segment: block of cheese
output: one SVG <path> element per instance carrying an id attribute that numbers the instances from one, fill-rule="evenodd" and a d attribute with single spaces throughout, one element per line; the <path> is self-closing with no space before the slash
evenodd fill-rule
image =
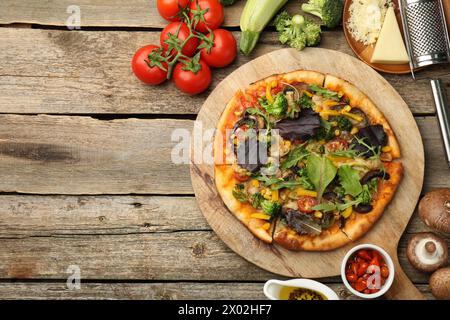
<path id="1" fill-rule="evenodd" d="M 371 63 L 398 64 L 408 63 L 409 59 L 395 14 L 394 8 L 390 7 L 387 11 L 382 28 L 371 59 Z"/>

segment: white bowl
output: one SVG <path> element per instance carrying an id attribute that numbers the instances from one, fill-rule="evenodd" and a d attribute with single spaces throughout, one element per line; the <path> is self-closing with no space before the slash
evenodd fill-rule
<path id="1" fill-rule="evenodd" d="M 393 262 L 390 256 L 385 250 L 378 246 L 371 244 L 362 244 L 354 247 L 348 251 L 344 258 L 342 262 L 341 269 L 341 277 L 345 285 L 350 292 L 355 295 L 359 297 L 367 299 L 371 299 L 379 297 L 386 293 L 392 285 L 394 278 L 395 270 Z M 357 251 L 361 249 L 370 249 L 378 251 L 381 255 L 387 265 L 389 271 L 389 275 L 384 284 L 377 293 L 370 294 L 365 294 L 358 291 L 351 287 L 350 283 L 346 280 L 346 267 L 348 259 Z"/>
<path id="2" fill-rule="evenodd" d="M 329 300 L 339 300 L 338 296 L 332 289 L 325 285 L 319 282 L 313 280 L 307 279 L 293 279 L 284 281 L 278 280 L 269 280 L 265 283 L 264 288 L 264 293 L 268 299 L 273 300 L 279 300 L 280 293 L 281 287 L 288 287 L 301 288 L 313 290 L 322 294 Z"/>

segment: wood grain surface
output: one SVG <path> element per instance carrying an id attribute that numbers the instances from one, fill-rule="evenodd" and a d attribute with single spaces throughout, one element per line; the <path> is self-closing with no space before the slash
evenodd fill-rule
<path id="1" fill-rule="evenodd" d="M 9 115 L 0 115 L 0 191 L 43 194 L 193 194 L 187 163 L 176 165 L 171 162 L 172 150 L 179 140 L 172 141 L 172 134 L 175 128 L 189 132 L 193 126 L 193 120 L 163 119 L 123 119 L 104 121 L 89 117 L 41 115 L 37 116 Z M 418 117 L 417 121 L 421 130 L 427 157 L 426 175 L 424 191 L 439 187 L 447 187 L 450 180 L 450 173 L 444 160 L 443 148 L 438 127 L 435 119 L 430 117 Z"/>
<path id="2" fill-rule="evenodd" d="M 9 62 L 0 65 L 0 113 L 26 113 L 79 114 L 190 114 L 197 113 L 205 99 L 218 83 L 239 66 L 265 53 L 281 48 L 277 34 L 273 32 L 264 33 L 260 44 L 249 58 L 239 55 L 236 61 L 227 68 L 214 70 L 212 87 L 205 93 L 195 97 L 189 97 L 181 93 L 169 82 L 156 87 L 143 85 L 133 76 L 130 65 L 131 58 L 139 47 L 152 43 L 159 43 L 159 32 L 96 31 L 72 31 L 0 28 L 0 60 Z M 415 114 L 434 114 L 435 111 L 429 81 L 425 80 L 415 81 L 408 75 L 384 75 L 390 84 L 397 90 Z M 324 32 L 321 47 L 352 54 L 341 31 Z M 450 65 L 438 71 L 445 74 L 442 78 L 444 83 L 450 84 Z M 432 71 L 425 71 L 418 75 L 424 77 L 433 75 Z M 238 38 L 239 32 L 233 34 Z"/>
<path id="3" fill-rule="evenodd" d="M 293 49 L 283 49 L 266 54 L 239 68 L 221 82 L 208 98 L 202 108 L 197 119 L 203 125 L 204 131 L 216 127 L 224 107 L 237 91 L 245 88 L 250 84 L 271 75 L 298 70 L 313 70 L 337 76 L 354 84 L 372 100 L 379 110 L 384 113 L 397 137 L 401 147 L 404 176 L 395 196 L 381 218 L 365 236 L 356 242 L 335 250 L 324 252 L 296 252 L 287 250 L 276 244 L 268 245 L 255 238 L 228 210 L 220 199 L 214 183 L 214 165 L 199 163 L 193 158 L 191 166 L 191 174 L 194 190 L 200 207 L 208 222 L 221 239 L 234 251 L 251 262 L 265 269 L 285 276 L 298 277 L 320 277 L 338 275 L 340 271 L 340 264 L 347 251 L 356 244 L 371 243 L 381 246 L 393 256 L 396 264 L 396 279 L 390 291 L 392 298 L 402 299 L 409 298 L 420 299 L 421 295 L 406 276 L 397 261 L 397 244 L 413 212 L 422 188 L 424 169 L 424 153 L 420 134 L 413 116 L 405 103 L 394 89 L 377 73 L 357 59 L 339 52 L 319 48 L 308 48 L 300 52 Z"/>
<path id="4" fill-rule="evenodd" d="M 213 71 L 213 84 L 205 94 L 191 98 L 179 93 L 170 82 L 155 88 L 142 85 L 131 75 L 130 60 L 136 49 L 144 45 L 159 42 L 159 30 L 167 23 L 160 19 L 153 0 L 80 0 L 75 3 L 64 0 L 1 0 L 0 5 L 0 130 L 0 289 L 0 299 L 24 298 L 29 299 L 121 299 L 204 299 L 208 298 L 263 299 L 261 287 L 268 278 L 281 278 L 251 264 L 235 254 L 212 231 L 196 205 L 187 165 L 176 166 L 170 165 L 170 151 L 175 143 L 171 137 L 174 128 L 192 128 L 195 116 L 208 95 L 233 70 L 254 58 L 282 47 L 272 27 L 265 31 L 254 53 L 249 57 L 240 56 L 230 67 Z M 408 76 L 382 75 L 399 93 L 414 113 L 424 141 L 426 156 L 426 176 L 423 192 L 439 187 L 450 187 L 450 173 L 446 166 L 428 80 L 414 81 Z M 405 248 L 409 236 L 428 229 L 415 214 L 399 244 L 400 263 L 408 276 L 427 298 L 433 298 L 427 285 L 428 276 L 413 269 L 406 259 Z M 352 54 L 340 30 L 324 30 L 321 47 Z M 245 1 L 239 0 L 235 6 L 226 9 L 226 24 L 239 40 L 239 16 Z M 67 7 L 74 4 L 81 7 L 82 31 L 66 30 Z M 67 266 L 79 262 L 82 279 L 81 290 L 67 290 Z M 441 76 L 450 92 L 450 66 L 427 70 L 420 76 L 433 77 Z M 342 299 L 355 299 L 342 287 L 339 276 L 319 279 L 335 289 Z M 296 13 L 302 1 L 290 0 L 287 8 Z M 62 116 L 45 116 L 36 114 L 49 114 Z"/>
<path id="5" fill-rule="evenodd" d="M 151 120 L 129 119 L 104 121 L 86 117 L 72 117 L 40 115 L 36 116 L 0 115 L 0 167 L 1 175 L 0 190 L 7 192 L 74 194 L 90 194 L 107 193 L 114 194 L 137 193 L 171 193 L 180 194 L 192 192 L 187 167 L 172 163 L 171 152 L 176 143 L 172 142 L 171 135 L 175 129 L 184 129 L 188 136 L 193 121 L 155 119 Z"/>
<path id="6" fill-rule="evenodd" d="M 218 283 L 184 282 L 156 283 L 83 283 L 80 290 L 68 290 L 65 283 L 47 282 L 49 283 L 0 283 L 0 296 L 5 299 L 122 299 L 133 300 L 137 299 L 141 300 L 152 299 L 185 299 L 201 300 L 205 299 L 220 300 L 238 299 L 239 300 L 264 300 L 265 297 L 262 292 L 263 283 Z M 333 289 L 339 296 L 343 300 L 355 300 L 356 298 L 345 289 L 342 284 L 334 283 L 326 284 Z M 434 299 L 427 285 L 418 285 L 418 289 L 429 299 Z"/>
<path id="7" fill-rule="evenodd" d="M 71 0 L 50 0 L 44 2 L 40 0 L 14 1 L 16 0 L 2 0 L 0 3 L 0 24 L 23 23 L 58 26 L 66 26 L 66 22 L 70 15 L 67 11 L 69 6 L 76 5 L 79 7 L 81 14 L 81 27 L 152 27 L 161 28 L 167 25 L 167 21 L 161 18 L 156 8 L 156 0 L 131 0 L 127 1 L 119 0 L 78 0 L 75 2 Z M 225 8 L 225 17 L 224 26 L 231 27 L 235 27 L 239 26 L 240 16 L 245 4 L 245 0 L 239 0 L 235 5 Z M 287 9 L 291 12 L 299 12 L 301 3 L 307 0 L 297 0 L 288 2 Z M 310 18 L 319 21 L 316 17 L 310 15 Z"/>
<path id="8" fill-rule="evenodd" d="M 24 195 L 1 195 L 0 200 L 0 239 L 2 243 L 0 250 L 0 258 L 3 262 L 0 271 L 0 279 L 65 279 L 67 267 L 72 263 L 80 266 L 84 281 L 99 279 L 144 280 L 166 280 L 229 281 L 262 281 L 277 276 L 256 267 L 235 254 L 217 238 L 202 215 L 193 197 L 149 196 L 46 196 Z M 430 231 L 415 214 L 399 246 L 400 263 L 410 279 L 417 283 L 427 283 L 428 275 L 420 273 L 411 267 L 405 257 L 406 242 L 414 233 Z M 339 277 L 330 277 L 323 281 L 340 282 Z M 220 269 L 221 273 L 215 272 L 216 268 Z"/>

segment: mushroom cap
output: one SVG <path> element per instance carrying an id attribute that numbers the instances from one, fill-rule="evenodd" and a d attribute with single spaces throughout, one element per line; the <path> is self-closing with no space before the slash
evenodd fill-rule
<path id="1" fill-rule="evenodd" d="M 418 208 L 419 215 L 426 225 L 435 230 L 448 234 L 450 234 L 450 188 L 440 188 L 432 191 L 426 194 L 421 200 L 419 204 L 419 210 Z"/>
<path id="2" fill-rule="evenodd" d="M 432 293 L 437 299 L 450 300 L 450 267 L 446 267 L 448 268 L 443 268 L 438 270 L 431 275 L 430 280 L 429 286 Z"/>
<path id="3" fill-rule="evenodd" d="M 417 269 L 424 272 L 432 272 L 445 265 L 448 259 L 448 250 L 446 241 L 437 236 L 432 233 L 426 232 L 416 234 L 409 239 L 407 249 L 407 257 L 411 264 Z"/>

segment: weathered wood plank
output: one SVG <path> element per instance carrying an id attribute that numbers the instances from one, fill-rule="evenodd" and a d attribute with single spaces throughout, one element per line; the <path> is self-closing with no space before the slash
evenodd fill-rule
<path id="1" fill-rule="evenodd" d="M 133 53 L 141 46 L 151 43 L 159 43 L 159 32 L 93 32 L 0 28 L 0 60 L 9 62 L 0 65 L 0 113 L 9 113 L 100 114 L 105 113 L 142 114 L 152 113 L 165 114 L 192 114 L 198 112 L 208 94 L 218 83 L 239 66 L 260 55 L 281 48 L 275 32 L 264 33 L 255 53 L 250 57 L 239 56 L 232 65 L 224 69 L 215 70 L 211 88 L 205 93 L 195 97 L 188 97 L 181 93 L 170 82 L 156 87 L 142 85 L 132 74 L 130 64 Z M 398 90 L 413 112 L 421 114 L 434 114 L 434 107 L 429 82 L 424 80 L 414 82 L 409 75 L 385 75 L 388 81 Z M 322 47 L 337 50 L 352 54 L 341 31 L 324 32 Z M 450 83 L 450 74 L 442 77 L 445 83 Z M 430 75 L 443 72 L 428 71 L 422 75 Z M 450 71 L 450 66 L 444 70 Z M 235 32 L 237 38 L 240 34 Z"/>
<path id="2" fill-rule="evenodd" d="M 98 120 L 87 117 L 41 115 L 37 116 L 0 115 L 0 187 L 0 191 L 45 194 L 193 194 L 187 165 L 172 164 L 171 157 L 172 148 L 179 142 L 171 142 L 171 135 L 175 129 L 191 130 L 194 121 L 188 120 L 160 119 L 126 119 L 106 121 Z M 444 160 L 443 148 L 436 120 L 432 117 L 418 117 L 417 121 L 421 130 L 426 152 L 426 166 L 425 191 L 439 187 L 449 187 L 450 173 Z"/>
<path id="3" fill-rule="evenodd" d="M 171 135 L 174 129 L 191 128 L 193 121 L 181 120 L 145 120 L 131 119 L 104 121 L 93 119 L 89 117 L 33 116 L 0 115 L 0 142 L 0 190 L 44 194 L 49 193 L 78 194 L 107 193 L 113 194 L 136 193 L 192 193 L 192 189 L 187 165 L 181 166 L 173 164 L 171 160 L 171 151 L 175 143 L 171 141 Z"/>
<path id="4" fill-rule="evenodd" d="M 154 27 L 161 28 L 168 24 L 166 21 L 160 17 L 156 8 L 156 1 L 136 0 L 125 1 L 117 0 L 96 0 L 95 2 L 88 0 L 79 0 L 75 3 L 69 0 L 52 0 L 43 2 L 38 0 L 28 0 L 19 2 L 12 0 L 3 0 L 0 4 L 0 24 L 21 23 L 28 23 L 44 25 L 67 26 L 66 21 L 72 13 L 67 13 L 69 6 L 74 5 L 78 6 L 81 13 L 81 28 L 94 26 L 109 27 Z M 239 26 L 240 16 L 246 1 L 240 0 L 235 5 L 225 8 L 225 17 L 224 26 L 233 27 Z M 288 3 L 287 7 L 290 12 L 300 12 L 300 3 L 306 0 L 293 0 Z"/>
<path id="5" fill-rule="evenodd" d="M 181 197 L 157 196 L 45 196 L 23 195 L 1 195 L 0 200 L 0 238 L 23 237 L 46 237 L 68 235 L 99 235 L 103 234 L 110 235 L 142 234 L 156 232 L 166 232 L 204 230 L 211 230 L 197 206 L 195 198 L 191 196 Z"/>
<path id="6" fill-rule="evenodd" d="M 118 277 L 128 279 L 166 279 L 190 280 L 192 276 L 197 280 L 263 280 L 274 276 L 248 263 L 229 250 L 213 233 L 197 207 L 194 197 L 140 196 L 44 196 L 4 195 L 0 198 L 0 238 L 3 245 L 0 249 L 0 258 L 3 262 L 3 269 L 0 268 L 0 278 L 39 278 L 60 279 L 65 277 L 65 270 L 71 264 L 78 264 L 82 269 L 84 277 L 94 279 L 102 274 L 101 278 L 112 279 Z M 427 282 L 427 276 L 414 270 L 406 260 L 405 249 L 406 243 L 411 234 L 429 230 L 415 214 L 400 244 L 400 262 L 414 282 Z M 217 267 L 223 268 L 220 276 L 213 270 Z M 337 276 L 326 281 L 340 281 Z M 175 264 L 176 259 L 183 259 Z M 195 265 L 191 266 L 193 260 Z"/>
<path id="7" fill-rule="evenodd" d="M 144 196 L 45 196 L 23 195 L 1 195 L 0 200 L 0 238 L 17 238 L 62 236 L 63 235 L 120 235 L 159 232 L 194 231 L 210 231 L 211 229 L 201 213 L 194 197 Z M 430 231 L 415 212 L 405 232 L 411 234 Z"/>
<path id="8" fill-rule="evenodd" d="M 18 237 L 2 238 L 2 245 L 0 249 L 0 278 L 27 279 L 66 279 L 68 267 L 74 265 L 79 266 L 83 278 L 87 279 L 140 280 L 171 280 L 262 281 L 276 276 L 253 265 L 234 253 L 218 239 L 212 231 L 186 231 L 166 232 L 162 231 L 136 234 L 114 235 L 65 235 L 42 237 Z M 427 283 L 428 275 L 416 272 L 406 260 L 404 250 L 408 236 L 400 241 L 400 259 L 403 269 L 414 283 Z"/>
<path id="9" fill-rule="evenodd" d="M 66 284 L 58 282 L 40 283 L 19 283 L 0 283 L 0 297 L 3 299 L 45 299 L 123 299 L 132 300 L 189 299 L 202 300 L 206 299 L 219 300 L 262 300 L 266 299 L 262 291 L 263 283 L 201 283 L 191 282 L 157 283 L 81 283 L 81 290 L 71 290 L 67 289 Z M 352 300 L 357 298 L 350 293 L 342 284 L 332 283 L 326 284 L 333 289 L 339 296 L 343 300 Z M 417 285 L 418 289 L 424 294 L 427 299 L 434 299 L 427 285 Z"/>

